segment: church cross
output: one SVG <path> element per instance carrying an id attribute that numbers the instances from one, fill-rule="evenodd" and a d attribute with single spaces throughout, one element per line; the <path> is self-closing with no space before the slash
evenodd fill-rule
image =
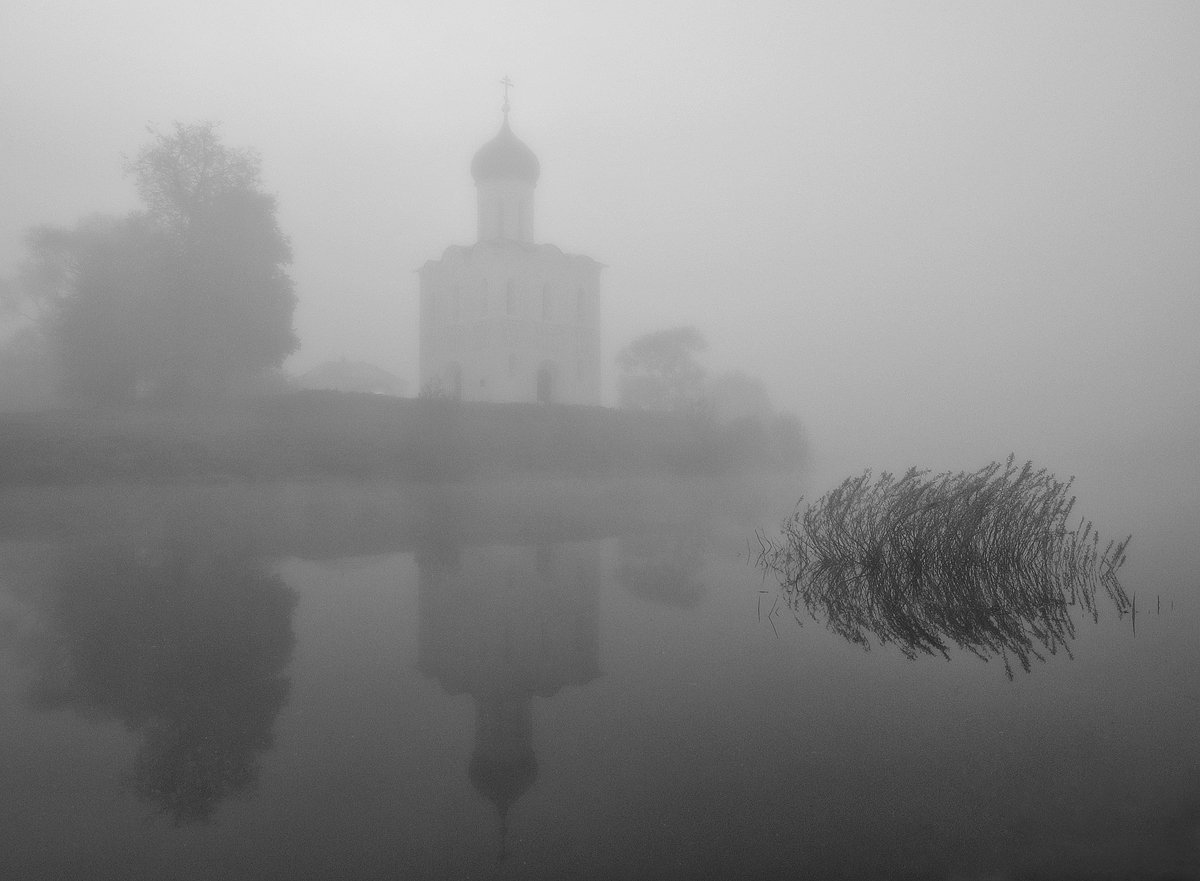
<path id="1" fill-rule="evenodd" d="M 509 88 L 514 85 L 510 78 L 506 75 L 500 82 L 504 88 L 504 103 L 502 109 L 506 116 L 510 110 L 509 97 Z"/>

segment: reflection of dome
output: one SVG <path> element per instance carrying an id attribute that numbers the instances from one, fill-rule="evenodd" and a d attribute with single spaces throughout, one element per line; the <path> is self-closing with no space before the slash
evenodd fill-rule
<path id="1" fill-rule="evenodd" d="M 590 544 L 520 546 L 500 545 L 456 546 L 457 554 L 432 544 L 417 555 L 419 578 L 419 669 L 451 694 L 470 694 L 475 706 L 475 738 L 467 771 L 472 787 L 498 810 L 503 843 L 509 810 L 535 785 L 539 769 L 534 749 L 532 704 L 535 696 L 550 697 L 567 685 L 584 685 L 598 675 L 598 631 L 596 603 L 600 564 L 597 548 Z"/>
<path id="2" fill-rule="evenodd" d="M 468 767 L 468 776 L 476 790 L 496 806 L 503 820 L 511 804 L 532 786 L 537 777 L 538 766 L 532 743 L 531 697 L 519 693 L 485 699 L 476 697 L 476 730 L 475 747 Z"/>
<path id="3" fill-rule="evenodd" d="M 469 779 L 476 790 L 495 805 L 502 817 L 506 815 L 508 808 L 530 788 L 537 778 L 538 766 L 534 751 L 530 747 L 527 752 L 506 756 L 484 755 L 477 751 L 472 757 L 468 771 Z"/>
<path id="4" fill-rule="evenodd" d="M 476 152 L 471 164 L 471 172 L 476 182 L 495 180 L 521 180 L 535 185 L 540 175 L 540 163 L 533 151 L 523 142 L 514 135 L 509 126 L 506 113 L 500 132 Z"/>

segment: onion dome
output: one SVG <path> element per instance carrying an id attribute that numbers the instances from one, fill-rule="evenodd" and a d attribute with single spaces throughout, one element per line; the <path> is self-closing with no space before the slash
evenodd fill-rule
<path id="1" fill-rule="evenodd" d="M 533 151 L 512 133 L 506 113 L 500 132 L 476 152 L 471 164 L 471 173 L 476 182 L 502 180 L 518 180 L 536 184 L 540 174 L 540 163 Z"/>

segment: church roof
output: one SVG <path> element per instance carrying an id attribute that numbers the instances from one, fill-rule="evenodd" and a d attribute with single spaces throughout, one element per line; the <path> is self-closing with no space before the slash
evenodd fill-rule
<path id="1" fill-rule="evenodd" d="M 540 163 L 533 151 L 511 131 L 506 113 L 498 134 L 477 151 L 471 163 L 471 172 L 476 182 L 496 180 L 523 180 L 535 185 L 540 175 Z"/>
<path id="2" fill-rule="evenodd" d="M 428 260 L 414 271 L 423 272 L 441 264 L 459 261 L 468 262 L 500 252 L 507 252 L 511 255 L 522 256 L 547 256 L 591 264 L 606 269 L 606 265 L 586 255 L 565 252 L 557 246 L 549 243 L 534 243 L 503 240 L 486 240 L 467 245 L 448 245 L 440 258 Z"/>

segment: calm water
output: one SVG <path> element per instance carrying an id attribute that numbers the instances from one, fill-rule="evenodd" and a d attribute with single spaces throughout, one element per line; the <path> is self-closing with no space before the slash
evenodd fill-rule
<path id="1" fill-rule="evenodd" d="M 739 485 L 545 483 L 436 490 L 336 485 L 7 491 L 0 509 L 0 878 L 242 879 L 365 878 L 1200 878 L 1200 577 L 1196 489 L 1149 469 L 1081 485 L 1081 507 L 1106 534 L 1136 533 L 1122 581 L 1138 598 L 1137 628 L 1102 599 L 1099 622 L 1081 621 L 1071 649 L 1008 679 L 1000 659 L 985 662 L 965 653 L 909 661 L 889 645 L 863 652 L 814 623 L 774 614 L 776 593 L 746 561 L 755 528 L 774 526 L 803 488 L 811 498 L 837 481 L 829 475 L 777 494 Z"/>

